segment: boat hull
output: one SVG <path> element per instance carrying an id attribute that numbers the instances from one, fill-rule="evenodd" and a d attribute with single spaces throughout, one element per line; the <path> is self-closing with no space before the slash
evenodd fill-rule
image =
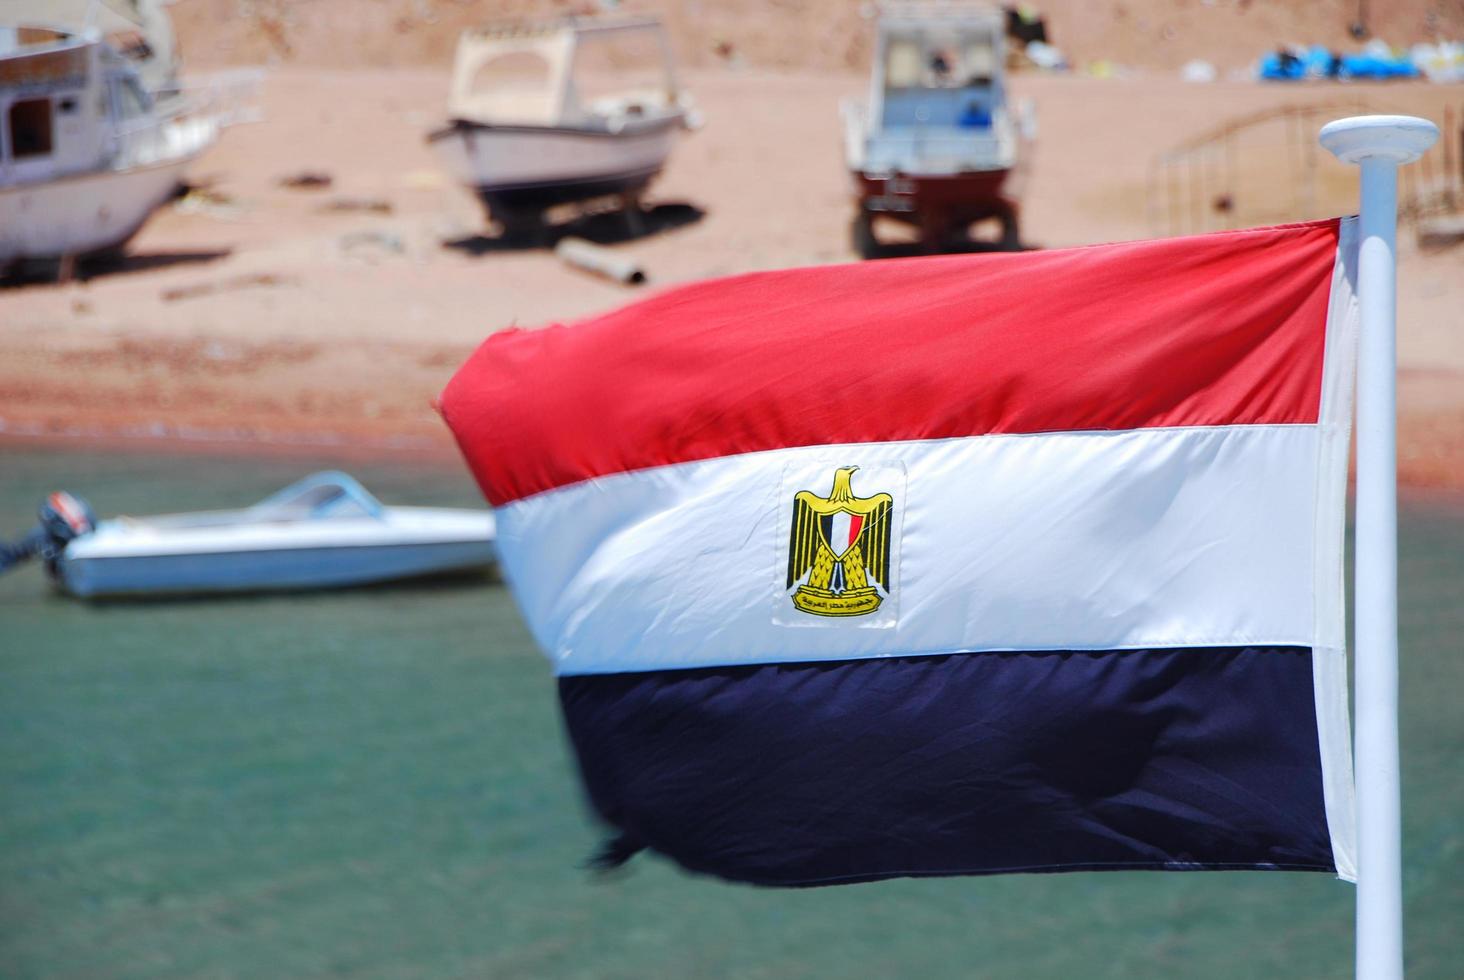
<path id="1" fill-rule="evenodd" d="M 444 508 L 383 507 L 345 475 L 326 473 L 310 477 L 251 509 L 236 511 L 189 513 L 102 521 L 94 531 L 70 542 L 52 567 L 60 589 L 80 597 L 165 595 L 335 588 L 488 568 L 495 561 L 496 521 L 490 512 Z"/>
<path id="2" fill-rule="evenodd" d="M 556 181 L 544 184 L 532 184 L 507 188 L 478 186 L 473 189 L 491 215 L 500 215 L 506 212 L 539 211 L 561 204 L 568 204 L 617 195 L 632 195 L 642 192 L 661 171 L 659 166 L 649 169 L 628 171 L 572 181 Z"/>
<path id="3" fill-rule="evenodd" d="M 994 219 L 1001 225 L 993 246 L 1004 249 L 1020 249 L 1019 210 L 1017 202 L 1006 191 L 1010 168 L 929 175 L 853 173 L 858 204 L 852 232 L 853 246 L 862 257 L 879 257 L 886 247 L 875 234 L 875 218 L 887 218 L 916 228 L 919 247 L 926 252 L 934 252 L 969 247 L 969 230 L 974 223 Z"/>
<path id="4" fill-rule="evenodd" d="M 454 179 L 474 190 L 490 211 L 538 209 L 610 195 L 635 193 L 645 188 L 660 172 L 673 147 L 680 124 L 679 118 L 665 118 L 627 127 L 617 132 L 563 127 L 493 126 L 460 121 L 428 138 Z"/>
<path id="5" fill-rule="evenodd" d="M 80 256 L 119 249 L 139 231 L 153 212 L 175 194 L 190 159 L 180 159 L 126 170 L 83 173 L 45 182 L 0 188 L 0 268 L 23 259 L 56 259 L 65 256 Z"/>
<path id="6" fill-rule="evenodd" d="M 1002 214 L 1015 206 L 1002 192 L 1011 170 L 970 171 L 946 175 L 874 174 L 854 173 L 856 189 L 862 208 L 896 217 L 909 216 L 911 221 L 918 221 L 921 214 L 937 211 L 946 215 L 954 222 L 966 216 L 967 223 Z"/>
<path id="7" fill-rule="evenodd" d="M 56 567 L 57 582 L 64 592 L 83 598 L 158 596 L 341 588 L 486 569 L 494 561 L 495 549 L 489 540 L 253 550 L 76 558 L 63 555 Z"/>

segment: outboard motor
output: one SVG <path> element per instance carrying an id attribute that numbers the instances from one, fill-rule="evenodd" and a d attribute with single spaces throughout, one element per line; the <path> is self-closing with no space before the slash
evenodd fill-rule
<path id="1" fill-rule="evenodd" d="M 38 525 L 15 543 L 0 542 L 0 574 L 37 555 L 51 567 L 69 542 L 93 530 L 96 524 L 94 513 L 85 501 L 64 491 L 57 491 L 49 495 L 39 508 Z"/>

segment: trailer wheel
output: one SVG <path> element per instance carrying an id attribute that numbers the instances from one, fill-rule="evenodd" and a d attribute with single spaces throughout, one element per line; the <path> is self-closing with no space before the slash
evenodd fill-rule
<path id="1" fill-rule="evenodd" d="M 861 208 L 854 218 L 851 224 L 851 243 L 854 250 L 862 259 L 870 259 L 878 257 L 881 252 L 881 246 L 874 232 L 874 215 L 869 211 Z"/>

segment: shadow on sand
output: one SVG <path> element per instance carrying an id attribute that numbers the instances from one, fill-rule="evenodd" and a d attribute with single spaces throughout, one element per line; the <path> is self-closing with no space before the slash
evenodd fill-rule
<path id="1" fill-rule="evenodd" d="M 179 266 L 211 263 L 229 256 L 233 250 L 227 248 L 189 251 L 157 252 L 137 254 L 108 254 L 77 258 L 73 277 L 81 282 L 104 276 L 143 272 Z M 18 262 L 0 275 L 0 288 L 13 288 L 56 283 L 60 277 L 61 261 L 56 259 L 44 260 L 29 259 Z"/>
<path id="2" fill-rule="evenodd" d="M 948 243 L 933 251 L 919 242 L 905 242 L 883 243 L 867 247 L 862 257 L 868 260 L 943 255 L 989 253 L 1009 253 L 1041 250 L 1043 246 L 1026 241 L 1014 246 L 1005 243 L 975 240 Z"/>
<path id="3" fill-rule="evenodd" d="M 557 223 L 547 222 L 531 230 L 511 235 L 501 234 L 496 236 L 476 235 L 444 241 L 442 245 L 476 256 L 494 253 L 552 248 L 564 237 L 579 237 L 601 245 L 617 244 L 647 238 L 699 222 L 705 215 L 705 210 L 687 202 L 668 202 L 644 208 L 635 216 L 619 210 L 584 213 L 566 221 Z"/>

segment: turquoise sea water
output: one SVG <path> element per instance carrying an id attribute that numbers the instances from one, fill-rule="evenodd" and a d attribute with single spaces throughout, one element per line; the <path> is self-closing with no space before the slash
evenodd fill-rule
<path id="1" fill-rule="evenodd" d="M 1288 873 L 1096 873 L 890 882 L 803 891 L 761 890 L 692 877 L 645 855 L 618 874 L 596 877 L 579 866 L 600 838 L 581 801 L 556 712 L 553 683 L 501 585 L 434 584 L 314 595 L 92 606 L 52 595 L 36 567 L 0 579 L 0 977 L 354 977 L 1012 977 L 1347 977 L 1351 969 L 1353 888 L 1326 876 Z M 1411 502 L 1402 525 L 1403 720 L 1409 967 L 1414 978 L 1464 975 L 1464 640 L 1464 508 L 1456 501 Z M 245 505 L 311 469 L 298 462 L 0 451 L 0 530 L 16 533 L 29 525 L 37 499 L 58 485 L 87 496 L 102 515 Z M 478 497 L 463 474 L 377 465 L 350 467 L 387 502 L 474 505 Z"/>

